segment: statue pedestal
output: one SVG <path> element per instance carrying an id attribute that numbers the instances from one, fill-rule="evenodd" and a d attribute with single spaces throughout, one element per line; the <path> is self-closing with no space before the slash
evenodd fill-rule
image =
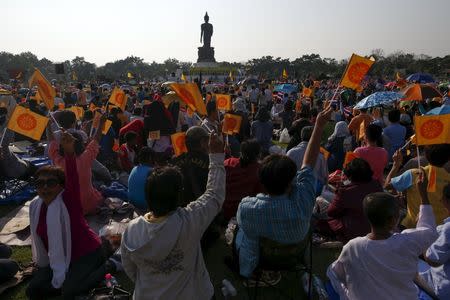
<path id="1" fill-rule="evenodd" d="M 215 63 L 216 61 L 214 57 L 214 48 L 212 47 L 208 47 L 202 46 L 204 47 L 198 47 L 198 58 L 197 63 Z"/>

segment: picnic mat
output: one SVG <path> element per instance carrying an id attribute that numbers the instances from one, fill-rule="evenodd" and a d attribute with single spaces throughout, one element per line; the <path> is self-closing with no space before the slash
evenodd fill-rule
<path id="1" fill-rule="evenodd" d="M 29 206 L 31 201 L 29 201 L 13 210 L 4 217 L 0 218 L 0 242 L 12 246 L 27 246 L 31 245 L 31 241 L 29 217 Z M 99 235 L 101 229 L 106 225 L 114 223 L 120 223 L 123 225 L 135 218 L 139 215 L 133 206 L 118 199 L 112 198 L 105 199 L 105 206 L 100 209 L 100 213 L 90 216 L 86 216 L 86 219 L 90 227 Z"/>

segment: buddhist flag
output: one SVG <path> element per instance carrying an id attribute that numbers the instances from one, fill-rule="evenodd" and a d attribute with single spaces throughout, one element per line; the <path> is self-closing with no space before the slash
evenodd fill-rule
<path id="1" fill-rule="evenodd" d="M 68 110 L 73 111 L 75 115 L 77 120 L 81 120 L 84 114 L 84 109 L 81 107 L 77 106 L 73 106 L 67 109 Z"/>
<path id="2" fill-rule="evenodd" d="M 306 97 L 310 97 L 312 96 L 313 90 L 309 88 L 304 87 L 302 91 L 302 94 Z"/>
<path id="3" fill-rule="evenodd" d="M 358 158 L 358 155 L 356 153 L 352 152 L 347 152 L 345 156 L 345 158 L 344 162 L 343 167 L 346 167 L 348 163 L 350 163 L 353 159 Z"/>
<path id="4" fill-rule="evenodd" d="M 222 128 L 222 132 L 225 134 L 232 135 L 240 132 L 241 123 L 242 121 L 242 117 L 238 115 L 230 114 L 225 114 L 224 116 Z"/>
<path id="5" fill-rule="evenodd" d="M 438 115 L 416 116 L 415 119 L 415 128 L 417 144 L 422 145 L 441 144 L 450 143 L 450 114 L 443 115 Z"/>
<path id="6" fill-rule="evenodd" d="M 129 79 L 133 79 L 134 77 L 132 73 L 130 72 L 127 73 L 127 78 Z"/>
<path id="7" fill-rule="evenodd" d="M 173 89 L 183 102 L 185 102 L 192 110 L 197 112 L 201 115 L 206 115 L 206 107 L 201 94 L 196 83 L 174 83 L 169 86 Z"/>
<path id="8" fill-rule="evenodd" d="M 16 106 L 7 124 L 7 128 L 13 131 L 31 138 L 39 142 L 48 122 L 48 118 L 35 113 L 21 106 Z"/>
<path id="9" fill-rule="evenodd" d="M 125 109 L 126 104 L 127 100 L 127 97 L 124 91 L 117 87 L 115 87 L 109 99 L 109 103 L 115 105 L 121 109 L 123 112 Z"/>
<path id="10" fill-rule="evenodd" d="M 107 134 L 112 124 L 112 121 L 110 120 L 106 120 L 104 124 L 103 125 L 102 130 L 102 134 L 105 135 Z"/>
<path id="11" fill-rule="evenodd" d="M 29 87 L 31 88 L 36 85 L 38 87 L 38 91 L 43 101 L 49 110 L 53 109 L 54 105 L 54 99 L 56 95 L 56 91 L 55 90 L 48 81 L 38 69 L 35 69 L 35 70 L 32 76 L 29 81 Z"/>
<path id="12" fill-rule="evenodd" d="M 359 140 L 363 140 L 365 137 L 365 132 L 366 126 L 365 122 L 361 122 L 359 130 L 358 138 Z"/>
<path id="13" fill-rule="evenodd" d="M 234 81 L 232 72 L 230 69 L 229 76 L 230 80 L 233 81 L 233 79 Z"/>
<path id="14" fill-rule="evenodd" d="M 286 70 L 287 69 L 283 69 L 282 73 L 282 77 L 283 79 L 287 79 L 288 78 L 288 74 Z"/>
<path id="15" fill-rule="evenodd" d="M 72 74 L 72 80 L 74 81 L 78 81 L 78 78 L 75 71 L 73 71 Z"/>
<path id="16" fill-rule="evenodd" d="M 342 79 L 341 77 L 340 85 L 346 87 L 356 90 L 359 87 L 362 80 L 371 67 L 375 61 L 372 57 L 370 59 L 354 54 L 353 53 L 344 73 Z"/>
<path id="17" fill-rule="evenodd" d="M 187 81 L 185 76 L 182 72 L 181 76 L 181 80 L 185 82 Z"/>
<path id="18" fill-rule="evenodd" d="M 427 191 L 430 192 L 436 192 L 436 175 L 437 177 L 436 171 L 436 167 L 435 167 L 431 165 L 429 167 L 428 182 Z"/>
<path id="19" fill-rule="evenodd" d="M 230 95 L 222 94 L 215 94 L 216 99 L 216 103 L 217 107 L 218 110 L 227 111 L 231 110 L 231 97 Z"/>
<path id="20" fill-rule="evenodd" d="M 322 153 L 326 161 L 327 159 L 328 161 L 329 155 L 330 157 L 330 152 L 325 149 L 326 148 L 320 147 L 320 153 Z"/>
<path id="21" fill-rule="evenodd" d="M 173 147 L 175 154 L 175 156 L 178 156 L 182 154 L 183 153 L 187 152 L 187 150 L 185 142 L 185 138 L 186 136 L 184 132 L 180 132 L 172 135 L 171 134 L 171 139 Z"/>

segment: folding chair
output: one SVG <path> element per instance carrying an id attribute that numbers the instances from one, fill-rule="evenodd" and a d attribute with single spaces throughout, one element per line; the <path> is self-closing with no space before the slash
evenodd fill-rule
<path id="1" fill-rule="evenodd" d="M 285 292 L 275 286 L 268 284 L 261 276 L 263 271 L 275 271 L 292 272 L 296 274 L 296 278 L 300 278 L 298 276 L 301 272 L 305 272 L 309 275 L 308 292 L 308 299 L 312 299 L 312 232 L 309 231 L 304 240 L 296 244 L 281 244 L 265 238 L 260 238 L 260 254 L 259 263 L 255 271 L 256 277 L 256 284 L 254 294 L 254 299 L 257 300 L 258 283 L 263 282 L 268 286 L 274 288 L 284 297 L 291 299 L 291 297 L 285 294 Z M 250 288 L 248 288 L 249 298 L 251 298 L 250 295 Z"/>

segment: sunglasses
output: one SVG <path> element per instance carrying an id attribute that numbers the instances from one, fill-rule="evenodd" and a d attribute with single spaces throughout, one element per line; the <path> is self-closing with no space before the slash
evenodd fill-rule
<path id="1" fill-rule="evenodd" d="M 47 180 L 39 179 L 35 180 L 33 185 L 37 188 L 42 188 L 45 186 L 49 187 L 47 188 L 52 188 L 60 184 L 60 182 L 56 179 L 52 178 Z"/>

